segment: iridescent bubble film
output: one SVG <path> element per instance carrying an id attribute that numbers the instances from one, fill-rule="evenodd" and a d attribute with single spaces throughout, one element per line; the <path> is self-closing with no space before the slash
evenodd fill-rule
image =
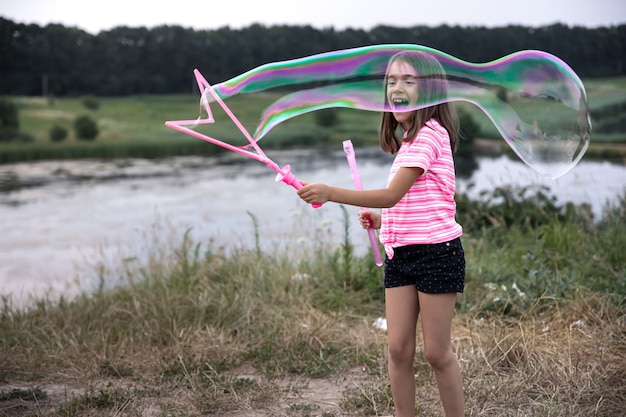
<path id="1" fill-rule="evenodd" d="M 385 76 L 391 57 L 400 52 L 428 55 L 439 63 L 434 70 L 430 67 L 418 70 L 418 86 L 431 78 L 443 78 L 447 84 L 447 97 L 420 93 L 418 102 L 405 109 L 410 110 L 427 107 L 446 101 L 462 101 L 474 104 L 485 113 L 511 148 L 526 164 L 545 177 L 556 178 L 568 172 L 581 159 L 589 144 L 591 125 L 586 91 L 580 79 L 568 65 L 556 56 L 540 51 L 521 51 L 487 63 L 469 63 L 437 50 L 417 45 L 402 44 L 398 45 L 382 45 L 343 50 L 264 65 L 212 87 L 213 91 L 223 100 L 242 94 L 250 94 L 265 91 L 280 91 L 282 96 L 264 110 L 254 133 L 254 140 L 258 141 L 281 122 L 308 112 L 331 107 L 341 107 L 381 112 L 393 110 L 386 99 Z M 206 91 L 202 100 L 214 101 Z"/>

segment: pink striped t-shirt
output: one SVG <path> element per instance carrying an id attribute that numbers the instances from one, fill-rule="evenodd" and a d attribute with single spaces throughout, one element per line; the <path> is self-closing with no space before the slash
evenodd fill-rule
<path id="1" fill-rule="evenodd" d="M 462 235 L 462 227 L 455 221 L 456 205 L 454 200 L 455 188 L 455 171 L 448 131 L 432 118 L 418 132 L 416 138 L 409 142 L 403 142 L 393 162 L 388 179 L 388 186 L 400 167 L 421 167 L 424 172 L 395 206 L 382 210 L 380 239 L 390 260 L 393 256 L 393 248 L 408 245 L 442 243 L 456 238 Z"/>

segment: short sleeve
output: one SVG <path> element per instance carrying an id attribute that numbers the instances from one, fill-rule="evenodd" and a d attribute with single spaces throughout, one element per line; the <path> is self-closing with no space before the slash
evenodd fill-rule
<path id="1" fill-rule="evenodd" d="M 405 154 L 399 164 L 402 167 L 417 167 L 422 168 L 426 172 L 430 169 L 431 165 L 441 156 L 444 142 L 440 133 L 428 126 L 424 126 L 418 133 L 415 139 L 409 145 Z"/>

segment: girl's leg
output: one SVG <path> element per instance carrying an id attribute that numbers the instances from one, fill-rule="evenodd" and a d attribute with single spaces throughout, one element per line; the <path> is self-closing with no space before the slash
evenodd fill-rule
<path id="1" fill-rule="evenodd" d="M 456 300 L 456 293 L 440 294 L 428 294 L 419 292 L 419 303 L 421 312 L 424 343 L 424 353 L 435 374 L 442 404 L 447 417 L 462 417 L 464 413 L 464 402 L 461 371 L 457 359 L 452 350 L 451 337 L 451 326 Z"/>
<path id="2" fill-rule="evenodd" d="M 392 394 L 397 417 L 414 417 L 415 403 L 415 380 L 413 367 L 415 352 L 417 319 L 420 309 L 417 290 L 413 285 L 385 289 L 385 297 L 389 356 L 388 365 Z"/>

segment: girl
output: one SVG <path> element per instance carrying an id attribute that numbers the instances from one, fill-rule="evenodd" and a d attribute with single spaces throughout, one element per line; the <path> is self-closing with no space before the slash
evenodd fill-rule
<path id="1" fill-rule="evenodd" d="M 460 238 L 463 229 L 455 220 L 455 174 L 452 154 L 457 145 L 458 119 L 452 106 L 447 101 L 447 83 L 442 67 L 435 57 L 426 52 L 398 52 L 390 59 L 385 76 L 385 100 L 391 111 L 383 114 L 380 132 L 382 150 L 396 155 L 389 176 L 386 188 L 374 190 L 350 190 L 317 183 L 307 184 L 297 192 L 308 204 L 322 204 L 328 202 L 383 209 L 381 214 L 368 210 L 358 213 L 362 227 L 380 229 L 380 238 L 386 253 L 384 273 L 386 316 L 388 329 L 389 377 L 397 417 L 415 416 L 415 382 L 413 365 L 416 347 L 416 326 L 420 313 L 425 356 L 435 374 L 441 400 L 446 416 L 459 417 L 465 415 L 461 371 L 451 345 L 451 326 L 457 294 L 464 291 L 465 260 Z M 419 110 L 406 111 L 408 106 L 439 103 Z M 395 134 L 399 129 L 404 133 L 401 139 Z"/>

